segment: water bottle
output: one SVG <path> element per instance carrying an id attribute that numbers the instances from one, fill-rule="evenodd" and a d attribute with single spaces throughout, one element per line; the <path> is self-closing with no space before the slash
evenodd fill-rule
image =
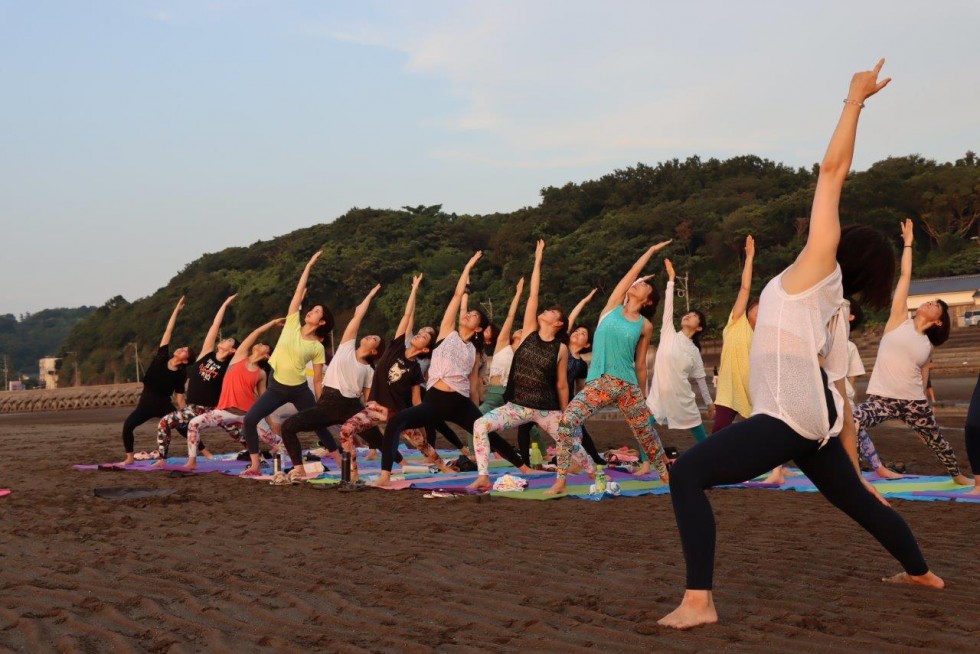
<path id="1" fill-rule="evenodd" d="M 539 470 L 543 469 L 543 457 L 539 447 L 538 443 L 533 443 L 529 455 L 530 461 L 530 465 L 534 470 Z"/>
<path id="2" fill-rule="evenodd" d="M 597 465 L 596 468 L 595 478 L 591 493 L 590 498 L 596 501 L 601 500 L 606 493 L 607 485 L 607 480 L 603 465 Z"/>
<path id="3" fill-rule="evenodd" d="M 342 459 L 341 482 L 343 483 L 351 481 L 351 456 L 349 451 L 344 450 L 342 454 Z"/>

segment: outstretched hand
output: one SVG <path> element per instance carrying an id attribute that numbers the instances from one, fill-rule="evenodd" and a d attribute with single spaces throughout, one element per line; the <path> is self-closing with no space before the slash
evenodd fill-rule
<path id="1" fill-rule="evenodd" d="M 540 260 L 543 256 L 543 252 L 545 247 L 545 242 L 543 239 L 539 239 L 536 244 L 535 255 L 536 259 Z"/>
<path id="2" fill-rule="evenodd" d="M 237 296 L 238 295 L 237 293 L 232 295 L 227 298 L 226 299 L 223 304 L 225 306 L 229 305 Z"/>
<path id="3" fill-rule="evenodd" d="M 754 258 L 755 252 L 755 248 L 754 239 L 752 235 L 747 235 L 745 242 L 745 251 L 747 258 Z"/>
<path id="4" fill-rule="evenodd" d="M 482 251 L 477 251 L 471 258 L 466 265 L 466 269 L 472 268 L 479 260 L 482 256 Z"/>
<path id="5" fill-rule="evenodd" d="M 413 288 L 416 289 L 419 287 L 421 282 L 423 278 L 423 273 L 420 273 L 420 274 L 413 276 L 412 285 Z"/>
<path id="6" fill-rule="evenodd" d="M 914 233 L 913 224 L 911 219 L 906 219 L 901 225 L 901 231 L 905 247 L 913 244 L 914 240 Z"/>
<path id="7" fill-rule="evenodd" d="M 286 322 L 286 318 L 277 318 L 267 323 L 268 328 L 277 327 L 283 327 Z"/>
<path id="8" fill-rule="evenodd" d="M 659 251 L 668 246 L 672 241 L 672 239 L 658 243 L 650 248 L 651 254 Z"/>
<path id="9" fill-rule="evenodd" d="M 525 278 L 521 277 L 517 283 L 516 285 L 515 292 L 518 296 L 522 293 L 525 283 Z"/>
<path id="10" fill-rule="evenodd" d="M 672 263 L 669 259 L 664 259 L 664 263 L 668 277 L 668 280 L 672 282 L 675 280 L 676 275 L 675 270 Z"/>
<path id="11" fill-rule="evenodd" d="M 371 290 L 368 295 L 369 298 L 373 298 L 379 291 L 381 289 L 381 285 L 380 283 L 371 289 Z"/>
<path id="12" fill-rule="evenodd" d="M 881 90 L 891 81 L 890 77 L 878 82 L 878 75 L 885 62 L 885 58 L 881 58 L 872 70 L 855 73 L 852 78 L 847 100 L 854 102 L 861 103 Z"/>
<path id="13" fill-rule="evenodd" d="M 175 307 L 175 312 L 178 312 L 182 310 L 185 306 L 185 296 L 181 296 L 178 301 Z"/>
<path id="14" fill-rule="evenodd" d="M 322 250 L 319 250 L 313 254 L 307 264 L 307 268 L 309 268 L 319 259 L 322 254 Z"/>
<path id="15" fill-rule="evenodd" d="M 593 288 L 590 292 L 584 299 L 585 303 L 591 301 L 594 297 L 598 290 L 598 288 Z"/>

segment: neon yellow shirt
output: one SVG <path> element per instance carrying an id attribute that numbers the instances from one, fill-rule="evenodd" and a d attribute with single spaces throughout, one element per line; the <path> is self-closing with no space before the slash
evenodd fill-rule
<path id="1" fill-rule="evenodd" d="M 750 353 L 753 335 L 753 330 L 745 314 L 736 320 L 730 315 L 729 320 L 723 332 L 723 344 L 720 361 L 716 400 L 716 404 L 730 408 L 744 418 L 750 417 L 752 410 L 749 390 Z"/>
<path id="2" fill-rule="evenodd" d="M 298 311 L 287 317 L 285 325 L 269 360 L 270 365 L 274 371 L 273 376 L 276 381 L 286 386 L 295 386 L 307 383 L 306 365 L 308 361 L 313 364 L 325 364 L 325 354 L 323 346 L 319 341 L 304 339 L 302 335 L 300 318 Z"/>

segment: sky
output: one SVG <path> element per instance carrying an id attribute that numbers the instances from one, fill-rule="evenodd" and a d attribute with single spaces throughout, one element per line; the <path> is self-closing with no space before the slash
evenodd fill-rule
<path id="1" fill-rule="evenodd" d="M 854 71 L 869 68 L 883 55 L 893 83 L 864 109 L 854 165 L 859 170 L 884 157 L 912 154 L 949 162 L 980 146 L 980 48 L 975 46 L 980 3 L 964 0 L 863 2 L 546 0 L 423 1 L 105 0 L 0 0 L 0 250 L 3 262 L 0 314 L 100 304 L 118 294 L 132 301 L 151 294 L 201 254 L 272 238 L 312 224 L 329 222 L 352 208 L 442 204 L 447 212 L 502 213 L 538 203 L 541 188 L 592 179 L 619 168 L 698 154 L 704 158 L 753 154 L 795 166 L 810 166 L 821 158 Z"/>

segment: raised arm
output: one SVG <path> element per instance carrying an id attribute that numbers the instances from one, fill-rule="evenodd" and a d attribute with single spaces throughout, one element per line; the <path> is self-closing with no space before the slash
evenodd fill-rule
<path id="1" fill-rule="evenodd" d="M 594 288 L 574 307 L 568 318 L 568 326 L 567 330 L 569 334 L 574 330 L 574 326 L 580 313 L 588 303 L 592 300 L 598 289 Z"/>
<path id="2" fill-rule="evenodd" d="M 238 295 L 234 294 L 225 300 L 215 315 L 213 322 L 206 336 L 198 358 L 199 360 L 215 349 L 215 345 L 220 328 L 224 318 L 225 312 L 228 306 Z"/>
<path id="3" fill-rule="evenodd" d="M 340 342 L 342 344 L 352 340 L 356 338 L 361 323 L 369 308 L 371 301 L 381 288 L 381 284 L 378 284 L 372 288 L 359 305 L 355 309 L 353 316 L 346 327 Z"/>
<path id="4" fill-rule="evenodd" d="M 672 332 L 677 331 L 674 327 L 674 285 L 676 274 L 672 263 L 669 259 L 665 259 L 664 263 L 668 279 L 668 283 L 665 289 L 665 293 L 663 309 L 661 339 L 663 339 L 663 333 L 668 330 Z"/>
<path id="5" fill-rule="evenodd" d="M 420 274 L 413 277 L 411 292 L 406 303 L 404 314 L 398 326 L 396 333 L 396 338 L 400 338 L 406 334 L 412 332 L 413 326 L 417 291 L 424 275 Z"/>
<path id="6" fill-rule="evenodd" d="M 539 300 L 539 294 L 541 274 L 541 266 L 545 244 L 544 240 L 538 240 L 536 245 L 535 256 L 535 260 L 531 276 L 529 294 L 525 309 L 524 315 L 522 340 L 527 338 L 531 333 L 537 330 L 537 320 Z"/>
<path id="7" fill-rule="evenodd" d="M 460 306 L 469 278 L 470 272 L 473 267 L 482 256 L 482 251 L 478 251 L 473 255 L 464 268 L 461 274 L 452 298 L 445 312 L 441 323 L 437 341 L 441 340 L 445 338 L 456 329 L 456 313 Z"/>
<path id="8" fill-rule="evenodd" d="M 169 345 L 179 312 L 185 307 L 185 300 L 184 296 L 181 296 L 176 305 L 170 317 L 164 333 L 161 339 L 159 346 L 161 347 Z"/>
<path id="9" fill-rule="evenodd" d="M 755 249 L 753 237 L 750 235 L 746 237 L 745 246 L 745 254 L 746 256 L 741 278 L 741 285 L 734 305 L 732 311 L 732 317 L 735 321 L 740 318 L 745 314 L 751 294 L 751 287 Z"/>
<path id="10" fill-rule="evenodd" d="M 517 283 L 514 296 L 511 303 L 505 320 L 499 332 L 495 346 L 494 354 L 502 350 L 510 344 L 512 328 L 520 301 L 525 281 L 523 277 Z"/>
<path id="11" fill-rule="evenodd" d="M 614 289 L 608 300 L 602 312 L 603 315 L 622 304 L 625 296 L 630 287 L 640 276 L 640 274 L 654 254 L 668 245 L 671 241 L 668 240 L 652 246 L 636 261 L 631 269 L 627 272 Z"/>
<path id="12" fill-rule="evenodd" d="M 253 330 L 240 344 L 236 351 L 235 355 L 233 356 L 232 363 L 236 363 L 239 361 L 248 357 L 251 349 L 255 344 L 261 335 L 273 327 L 282 327 L 285 323 L 285 318 L 280 318 L 271 321 Z"/>
<path id="13" fill-rule="evenodd" d="M 901 227 L 903 242 L 900 275 L 895 291 L 888 321 L 885 328 L 886 333 L 901 325 L 906 319 L 908 314 L 907 301 L 910 286 L 912 271 L 912 254 L 914 238 L 912 220 L 908 219 L 902 223 Z"/>
<path id="14" fill-rule="evenodd" d="M 836 254 L 840 237 L 839 202 L 842 188 L 852 161 L 858 120 L 865 101 L 890 83 L 890 77 L 878 83 L 878 75 L 884 63 L 882 58 L 872 70 L 856 73 L 852 78 L 842 113 L 821 164 L 811 212 L 807 243 L 795 262 L 785 272 L 782 279 L 785 290 L 790 293 L 798 293 L 807 290 L 832 273 L 836 266 Z"/>
<path id="15" fill-rule="evenodd" d="M 287 316 L 299 311 L 303 299 L 305 295 L 310 272 L 313 266 L 322 253 L 322 250 L 318 250 L 311 258 L 306 265 L 303 272 L 300 277 L 295 290 L 294 295 L 290 303 Z"/>

